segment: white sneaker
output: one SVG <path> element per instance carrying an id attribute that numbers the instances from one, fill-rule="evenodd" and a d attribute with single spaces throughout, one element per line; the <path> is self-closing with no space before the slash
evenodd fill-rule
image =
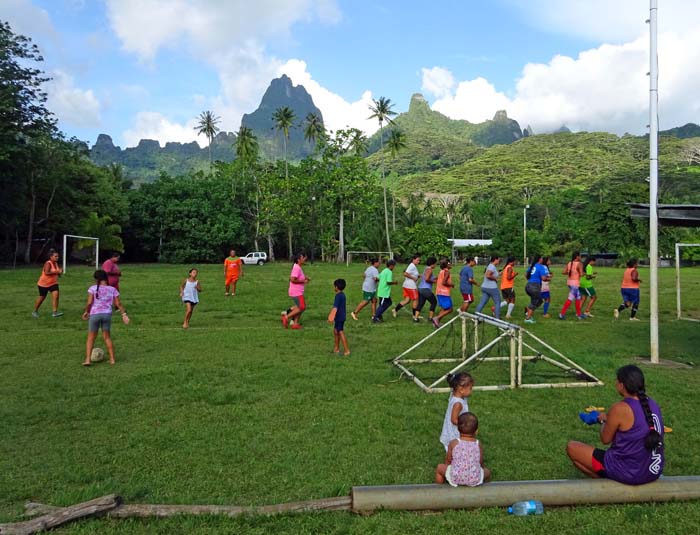
<path id="1" fill-rule="evenodd" d="M 397 316 L 397 311 L 394 309 L 392 309 L 392 315 L 395 319 Z"/>
<path id="2" fill-rule="evenodd" d="M 616 309 L 614 309 L 613 314 L 614 318 L 617 319 L 619 318 L 619 311 L 616 307 Z"/>
<path id="3" fill-rule="evenodd" d="M 640 321 L 639 318 L 635 317 L 630 317 L 630 319 L 629 317 L 630 321 Z"/>
<path id="4" fill-rule="evenodd" d="M 39 318 L 39 313 L 37 311 L 33 311 L 31 315 L 35 318 Z"/>

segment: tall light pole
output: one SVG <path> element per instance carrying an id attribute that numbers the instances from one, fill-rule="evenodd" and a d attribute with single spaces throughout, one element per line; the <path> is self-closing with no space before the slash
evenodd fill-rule
<path id="1" fill-rule="evenodd" d="M 523 266 L 528 266 L 527 247 L 527 210 L 531 207 L 527 203 L 523 209 L 523 255 L 524 253 L 523 262 Z"/>
<path id="2" fill-rule="evenodd" d="M 650 0 L 650 16 L 649 20 L 650 28 L 650 102 L 649 106 L 650 122 L 650 191 L 649 218 L 650 248 L 649 252 L 650 268 L 650 356 L 651 363 L 659 363 L 658 273 L 658 209 L 657 205 L 658 189 L 658 69 L 657 42 L 657 0 Z"/>

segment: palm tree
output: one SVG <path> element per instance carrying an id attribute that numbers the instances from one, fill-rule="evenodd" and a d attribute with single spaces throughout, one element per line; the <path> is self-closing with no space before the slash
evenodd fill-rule
<path id="1" fill-rule="evenodd" d="M 257 162 L 259 153 L 259 147 L 257 139 L 252 130 L 248 127 L 241 125 L 237 134 L 236 149 L 236 154 L 242 165 L 244 173 L 248 167 Z M 260 188 L 254 173 L 253 176 L 254 180 L 255 200 L 254 207 L 247 208 L 253 217 L 255 222 L 254 241 L 255 249 L 259 251 L 259 245 L 258 238 L 260 234 Z"/>
<path id="2" fill-rule="evenodd" d="M 359 156 L 363 156 L 367 152 L 368 148 L 368 139 L 360 129 L 354 128 L 351 131 L 351 137 L 349 143 L 349 149 L 354 152 L 355 155 Z"/>
<path id="3" fill-rule="evenodd" d="M 289 131 L 296 117 L 294 111 L 285 105 L 284 107 L 278 108 L 273 114 L 272 118 L 275 123 L 275 129 L 283 133 L 284 160 L 285 162 L 285 179 L 287 186 L 287 199 L 289 203 L 289 183 L 288 170 L 287 147 L 287 140 L 289 137 Z M 288 251 L 290 260 L 293 254 L 292 247 L 292 230 L 291 223 L 288 223 Z"/>
<path id="4" fill-rule="evenodd" d="M 379 97 L 379 99 L 373 101 L 373 105 L 368 106 L 372 113 L 368 119 L 376 118 L 379 121 L 380 131 L 381 173 L 382 177 L 384 204 L 385 228 L 387 245 L 388 251 L 391 251 L 388 217 L 387 196 L 387 188 L 384 168 L 383 139 L 383 123 L 393 124 L 391 117 L 397 113 L 392 110 L 393 105 L 389 99 L 385 97 Z"/>
<path id="5" fill-rule="evenodd" d="M 210 111 L 206 111 L 199 114 L 197 126 L 194 127 L 198 134 L 204 134 L 207 138 L 209 142 L 208 151 L 209 149 L 209 168 L 211 173 L 212 158 L 211 147 L 213 139 L 220 130 L 218 126 L 217 126 L 220 121 L 220 117 L 216 116 Z"/>
<path id="6" fill-rule="evenodd" d="M 324 139 L 326 134 L 325 127 L 321 118 L 318 114 L 311 112 L 307 114 L 307 115 L 304 121 L 304 139 L 315 146 L 318 141 Z"/>
<path id="7" fill-rule="evenodd" d="M 395 159 L 398 153 L 407 146 L 406 139 L 402 131 L 397 128 L 392 128 L 387 143 L 387 147 L 391 154 L 393 160 Z M 393 194 L 392 197 L 392 230 L 396 230 L 395 201 Z"/>

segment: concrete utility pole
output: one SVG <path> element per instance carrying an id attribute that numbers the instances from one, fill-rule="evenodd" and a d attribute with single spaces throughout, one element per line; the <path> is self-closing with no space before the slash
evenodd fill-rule
<path id="1" fill-rule="evenodd" d="M 657 43 L 657 0 L 650 0 L 650 16 L 649 20 L 650 30 L 650 102 L 649 106 L 650 120 L 650 192 L 649 215 L 650 248 L 649 252 L 650 268 L 650 279 L 649 283 L 650 295 L 650 355 L 651 363 L 659 363 L 659 327 L 658 284 L 658 209 L 657 205 L 658 189 L 658 70 Z"/>

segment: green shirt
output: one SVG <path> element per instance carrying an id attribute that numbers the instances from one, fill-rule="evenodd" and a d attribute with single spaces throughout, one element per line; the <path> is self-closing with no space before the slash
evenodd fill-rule
<path id="1" fill-rule="evenodd" d="M 589 279 L 586 275 L 593 275 L 593 266 L 590 264 L 588 264 L 585 269 L 585 273 L 583 277 L 581 277 L 580 282 L 580 287 L 585 288 L 589 288 L 593 287 L 593 279 Z"/>
<path id="2" fill-rule="evenodd" d="M 393 272 L 390 268 L 385 268 L 379 275 L 379 279 L 377 293 L 378 298 L 389 298 L 391 293 L 391 288 L 390 283 L 393 282 Z"/>

